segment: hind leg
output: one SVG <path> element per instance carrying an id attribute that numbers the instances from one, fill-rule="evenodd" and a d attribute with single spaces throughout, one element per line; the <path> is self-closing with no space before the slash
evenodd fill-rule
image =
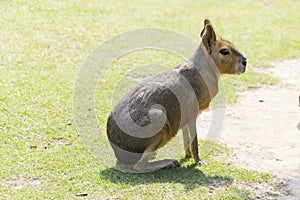
<path id="1" fill-rule="evenodd" d="M 165 160 L 161 160 L 148 163 L 147 164 L 145 167 L 146 170 L 149 171 L 153 171 L 161 169 L 166 169 L 179 167 L 180 165 L 178 161 L 174 159 L 163 159 Z"/>
<path id="2" fill-rule="evenodd" d="M 147 153 L 143 153 L 142 157 L 141 158 L 133 167 L 134 170 L 141 171 L 143 169 L 145 169 L 145 167 L 148 163 L 151 158 L 152 158 L 155 153 L 156 152 L 149 152 Z"/>
<path id="3" fill-rule="evenodd" d="M 180 166 L 178 161 L 174 159 L 167 159 L 151 162 L 148 161 L 154 156 L 152 155 L 156 152 L 152 152 L 150 153 L 144 153 L 142 157 L 138 162 L 138 163 L 133 166 L 133 170 L 135 170 L 138 172 L 146 172 L 155 171 L 164 168 L 171 168 Z"/>
<path id="4" fill-rule="evenodd" d="M 155 151 L 160 147 L 164 146 L 167 142 L 169 139 L 164 138 L 162 137 L 154 143 L 153 143 L 146 149 L 141 158 L 133 167 L 133 169 L 138 171 L 139 172 L 146 172 L 158 170 L 163 168 L 167 168 L 178 167 L 179 165 L 178 161 L 173 159 L 167 159 L 151 162 L 148 161 L 151 160 L 155 154 Z"/>

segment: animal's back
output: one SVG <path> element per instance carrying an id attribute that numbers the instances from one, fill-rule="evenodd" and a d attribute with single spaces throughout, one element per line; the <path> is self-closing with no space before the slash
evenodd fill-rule
<path id="1" fill-rule="evenodd" d="M 137 86 L 124 96 L 118 104 L 113 109 L 108 119 L 107 126 L 107 132 L 108 138 L 112 146 L 119 161 L 125 164 L 134 164 L 139 160 L 143 152 L 156 141 L 159 147 L 163 142 L 167 142 L 162 139 L 170 139 L 177 133 L 180 123 L 180 108 L 179 103 L 174 93 L 168 88 L 176 87 L 178 80 L 179 73 L 175 70 L 170 70 L 154 76 Z M 163 114 L 167 117 L 167 121 L 164 125 L 162 129 L 164 129 L 145 137 L 144 133 L 134 133 L 135 136 L 121 129 L 118 123 L 126 124 L 131 121 L 140 127 L 144 127 L 150 124 L 151 120 L 149 116 L 149 111 L 153 105 L 159 105 L 162 107 L 161 114 Z M 120 120 L 117 124 L 116 119 Z M 129 112 L 129 115 L 125 113 L 123 112 Z"/>

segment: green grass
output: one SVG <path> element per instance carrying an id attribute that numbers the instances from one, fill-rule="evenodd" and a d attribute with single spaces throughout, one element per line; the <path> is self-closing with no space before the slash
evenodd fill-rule
<path id="1" fill-rule="evenodd" d="M 87 192 L 87 199 L 99 198 L 114 199 L 149 199 L 160 198 L 193 199 L 197 198 L 220 199 L 247 199 L 253 195 L 251 191 L 237 187 L 234 183 L 247 185 L 256 184 L 273 179 L 268 175 L 245 170 L 229 165 L 227 155 L 225 160 L 219 160 L 220 151 L 227 151 L 225 147 L 217 146 L 215 151 L 205 157 L 210 165 L 200 168 L 191 166 L 191 161 L 184 162 L 181 169 L 165 170 L 143 175 L 124 174 L 111 168 L 113 156 L 105 138 L 99 146 L 103 149 L 102 159 L 97 159 L 90 154 L 77 136 L 72 111 L 74 85 L 78 71 L 90 52 L 109 38 L 127 31 L 139 28 L 156 27 L 176 31 L 197 41 L 202 27 L 203 19 L 210 18 L 217 33 L 235 44 L 249 59 L 249 70 L 241 76 L 227 76 L 222 79 L 226 94 L 226 101 L 231 104 L 237 101 L 236 91 L 241 91 L 277 82 L 274 78 L 252 72 L 251 66 L 259 65 L 268 66 L 270 61 L 296 57 L 300 55 L 300 42 L 297 30 L 300 24 L 299 1 L 227 1 L 128 1 L 37 1 L 14 1 L 0 0 L 0 136 L 0 193 L 2 199 L 70 199 L 85 198 L 74 196 L 80 192 Z M 100 79 L 99 88 L 96 94 L 96 112 L 103 132 L 106 118 L 111 108 L 111 100 L 114 94 L 113 89 L 124 74 L 150 63 L 162 65 L 171 68 L 183 59 L 165 52 L 149 50 L 133 53 L 116 60 Z M 172 146 L 178 152 L 170 155 L 167 150 L 161 157 L 172 156 L 179 159 L 184 155 L 177 137 Z M 218 187 L 211 186 L 212 182 L 223 183 Z"/>

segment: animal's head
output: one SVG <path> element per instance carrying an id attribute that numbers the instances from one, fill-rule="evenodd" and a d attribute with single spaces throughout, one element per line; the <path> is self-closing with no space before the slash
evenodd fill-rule
<path id="1" fill-rule="evenodd" d="M 247 59 L 236 49 L 235 48 L 232 43 L 229 42 L 216 35 L 212 26 L 209 20 L 206 19 L 204 22 L 204 27 L 201 33 L 202 42 L 208 52 L 214 61 L 219 70 L 221 74 L 237 74 L 244 73 L 246 69 Z"/>

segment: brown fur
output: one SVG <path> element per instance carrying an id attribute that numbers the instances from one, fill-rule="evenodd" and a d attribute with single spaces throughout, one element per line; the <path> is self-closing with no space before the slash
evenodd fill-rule
<path id="1" fill-rule="evenodd" d="M 245 72 L 246 63 L 246 58 L 234 48 L 232 44 L 216 35 L 210 22 L 205 20 L 203 29 L 201 32 L 202 39 L 194 55 L 187 61 L 180 64 L 173 69 L 159 74 L 140 84 L 123 97 L 119 104 L 115 106 L 110 115 L 107 122 L 107 132 L 108 138 L 117 158 L 117 166 L 125 169 L 136 170 L 136 172 L 144 172 L 156 170 L 165 167 L 174 167 L 179 165 L 176 160 L 167 159 L 153 162 L 149 162 L 156 150 L 162 147 L 175 136 L 178 130 L 182 129 L 183 133 L 184 146 L 186 153 L 186 157 L 193 157 L 196 164 L 203 164 L 198 155 L 198 148 L 196 128 L 196 120 L 198 113 L 205 109 L 209 106 L 211 100 L 218 93 L 218 82 L 220 74 L 239 74 Z M 157 118 L 157 124 L 153 123 Z"/>

